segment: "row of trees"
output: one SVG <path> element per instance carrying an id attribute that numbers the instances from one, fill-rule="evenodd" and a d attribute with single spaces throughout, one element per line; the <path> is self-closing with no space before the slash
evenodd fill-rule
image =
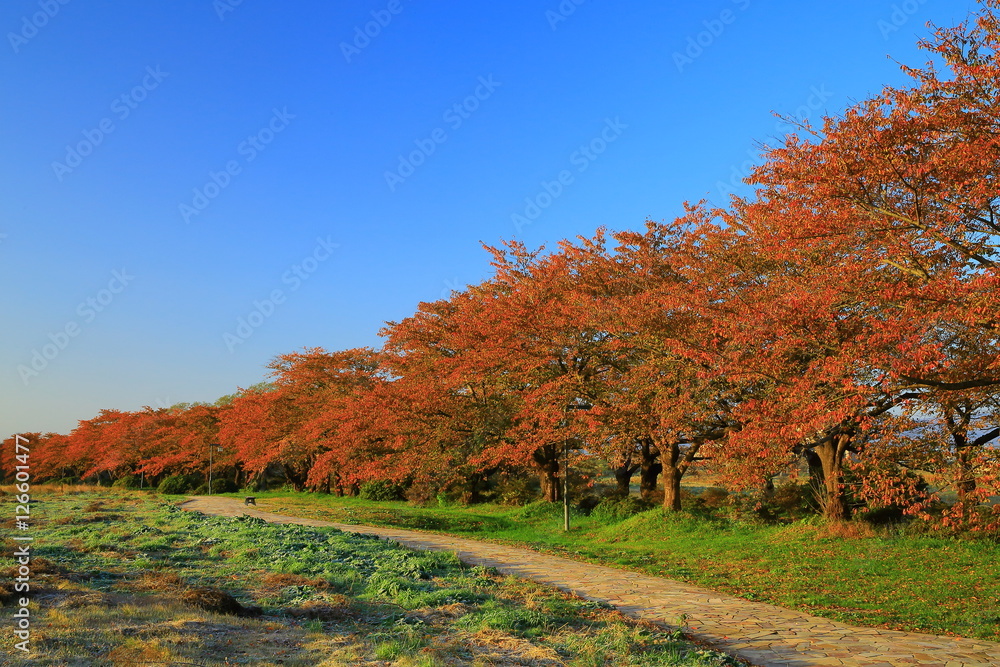
<path id="1" fill-rule="evenodd" d="M 765 151 L 763 165 L 749 178 L 757 193 L 721 209 L 699 202 L 673 223 L 648 222 L 644 231 L 598 232 L 547 252 L 512 243 L 492 249 L 494 276 L 385 327 L 383 348 L 332 352 L 312 348 L 274 359 L 271 381 L 210 404 L 134 412 L 104 411 L 67 435 L 35 435 L 37 476 L 148 475 L 205 470 L 211 442 L 224 446 L 218 461 L 245 479 L 278 468 L 294 486 L 348 491 L 365 480 L 410 481 L 434 490 L 461 484 L 472 491 L 497 472 L 537 475 L 545 499 L 559 500 L 564 451 L 606 462 L 624 490 L 636 472 L 647 495 L 662 478 L 665 508 L 680 509 L 680 480 L 707 459 L 733 489 L 761 489 L 805 458 L 826 517 L 848 518 L 845 477 L 849 472 L 855 494 L 874 506 L 896 504 L 921 515 L 935 496 L 921 482 L 956 495 L 944 521 L 994 525 L 988 498 L 1000 493 L 995 443 L 1000 436 L 1000 298 L 998 190 L 1000 182 L 1000 74 L 998 0 L 983 0 L 979 14 L 923 44 L 938 64 L 908 70 L 913 84 L 890 89 Z"/>

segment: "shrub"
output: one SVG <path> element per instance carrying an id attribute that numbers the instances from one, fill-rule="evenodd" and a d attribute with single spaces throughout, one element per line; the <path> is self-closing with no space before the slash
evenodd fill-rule
<path id="1" fill-rule="evenodd" d="M 135 475 L 127 475 L 115 480 L 112 484 L 112 488 L 131 489 L 140 489 L 140 477 Z"/>
<path id="2" fill-rule="evenodd" d="M 575 504 L 578 509 L 583 513 L 589 516 L 595 508 L 605 499 L 593 493 L 588 493 L 579 498 Z"/>
<path id="3" fill-rule="evenodd" d="M 239 490 L 236 483 L 228 479 L 213 479 L 212 484 L 212 493 L 233 493 Z"/>
<path id="4" fill-rule="evenodd" d="M 729 495 L 728 491 L 719 487 L 707 487 L 700 495 L 698 499 L 705 507 L 714 508 L 718 508 L 727 504 Z"/>
<path id="5" fill-rule="evenodd" d="M 653 504 L 636 496 L 626 496 L 622 497 L 612 497 L 602 500 L 593 510 L 590 516 L 601 523 L 607 524 L 619 522 L 636 514 L 652 509 Z"/>
<path id="6" fill-rule="evenodd" d="M 541 489 L 538 479 L 532 475 L 507 473 L 500 475 L 491 495 L 493 500 L 503 505 L 514 506 L 522 506 L 538 499 Z"/>
<path id="7" fill-rule="evenodd" d="M 419 506 L 425 506 L 430 504 L 442 495 L 446 495 L 437 480 L 423 476 L 414 480 L 405 491 L 404 496 L 410 503 Z"/>
<path id="8" fill-rule="evenodd" d="M 560 502 L 551 502 L 543 500 L 538 500 L 523 506 L 517 513 L 518 517 L 526 520 L 543 519 L 555 519 L 563 516 L 563 504 Z"/>
<path id="9" fill-rule="evenodd" d="M 787 524 L 817 515 L 819 510 L 814 487 L 809 483 L 798 484 L 790 479 L 777 484 L 768 492 L 742 493 L 730 495 L 728 500 L 730 517 L 753 524 Z"/>
<path id="10" fill-rule="evenodd" d="M 190 476 L 180 475 L 171 475 L 162 480 L 157 488 L 158 492 L 164 494 L 183 494 L 188 492 L 195 486 Z"/>
<path id="11" fill-rule="evenodd" d="M 362 499 L 376 501 L 396 501 L 404 499 L 405 490 L 402 485 L 382 480 L 373 480 L 365 483 L 361 485 L 359 495 Z"/>

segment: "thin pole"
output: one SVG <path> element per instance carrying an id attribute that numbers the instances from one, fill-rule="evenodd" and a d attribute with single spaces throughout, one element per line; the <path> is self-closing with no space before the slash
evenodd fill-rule
<path id="1" fill-rule="evenodd" d="M 212 495 L 213 468 L 213 455 L 214 445 L 210 445 L 210 467 L 208 495 Z"/>
<path id="2" fill-rule="evenodd" d="M 570 522 L 569 501 L 568 492 L 569 488 L 568 484 L 569 464 L 569 438 L 567 432 L 564 436 L 564 462 L 562 479 L 563 483 L 563 497 L 564 531 L 568 532 L 570 529 Z M 569 406 L 567 405 L 564 411 L 566 418 L 566 426 L 568 430 L 568 414 Z"/>

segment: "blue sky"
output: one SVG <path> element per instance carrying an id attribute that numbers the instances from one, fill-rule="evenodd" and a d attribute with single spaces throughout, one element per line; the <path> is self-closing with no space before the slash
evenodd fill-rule
<path id="1" fill-rule="evenodd" d="M 102 408 L 135 409 L 214 399 L 265 379 L 265 364 L 275 355 L 317 345 L 331 350 L 378 344 L 381 325 L 411 315 L 418 305 L 489 276 L 488 256 L 479 246 L 517 237 L 533 247 L 607 227 L 619 230 L 677 216 L 686 200 L 708 199 L 722 205 L 756 155 L 756 143 L 772 141 L 788 130 L 771 112 L 815 119 L 904 80 L 897 63 L 920 64 L 928 58 L 914 47 L 929 21 L 948 26 L 964 18 L 976 3 L 956 0 L 844 0 L 838 3 L 747 0 L 609 3 L 586 0 L 511 0 L 505 3 L 438 3 L 386 0 L 281 4 L 246 0 L 180 0 L 168 3 L 87 3 L 80 0 L 9 0 L 0 7 L 0 146 L 0 301 L 5 319 L 0 357 L 0 435 L 26 431 L 67 431 Z"/>

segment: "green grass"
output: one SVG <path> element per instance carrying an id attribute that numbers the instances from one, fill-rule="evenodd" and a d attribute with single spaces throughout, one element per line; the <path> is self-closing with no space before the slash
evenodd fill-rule
<path id="1" fill-rule="evenodd" d="M 32 526 L 32 654 L 29 659 L 12 658 L 11 665 L 111 665 L 166 664 L 293 666 L 386 664 L 411 666 L 514 664 L 563 665 L 736 665 L 730 658 L 699 648 L 654 625 L 629 620 L 618 612 L 530 582 L 463 565 L 450 553 L 412 551 L 383 541 L 326 528 L 268 524 L 257 519 L 212 517 L 182 511 L 156 494 L 109 492 L 74 493 L 35 487 Z M 258 615 L 243 618 L 205 610 L 201 605 L 221 591 L 229 594 L 245 607 L 259 607 Z M 9 601 L 13 574 L 9 567 L 0 581 L 0 595 Z M 0 637 L 0 651 L 15 657 L 11 632 Z"/>
<path id="2" fill-rule="evenodd" d="M 429 507 L 321 495 L 276 493 L 259 494 L 258 502 L 263 510 L 349 523 L 407 527 L 520 545 L 592 562 L 613 565 L 701 585 L 749 599 L 801 610 L 852 624 L 995 640 L 1000 640 L 1000 549 L 995 539 L 969 539 L 911 532 L 904 529 L 873 529 L 864 525 L 830 526 L 810 521 L 778 526 L 755 525 L 726 519 L 664 514 L 659 508 L 607 525 L 580 514 L 573 515 L 571 533 L 562 532 L 562 506 L 533 504 L 521 509 L 493 505 Z"/>

